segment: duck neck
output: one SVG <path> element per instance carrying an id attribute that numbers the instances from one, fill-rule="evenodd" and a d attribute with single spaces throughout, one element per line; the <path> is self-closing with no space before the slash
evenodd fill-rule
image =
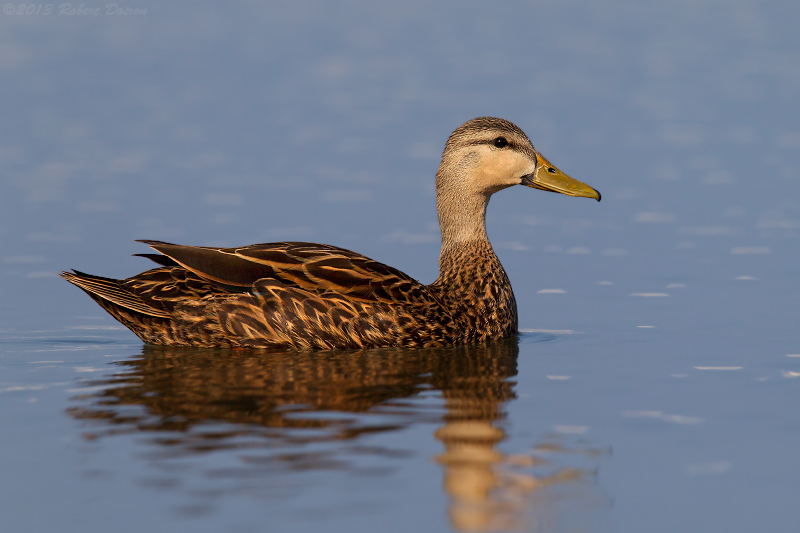
<path id="1" fill-rule="evenodd" d="M 465 194 L 460 191 L 438 191 L 437 196 L 437 207 L 442 239 L 442 255 L 450 248 L 463 246 L 467 243 L 489 243 L 485 220 L 486 209 L 489 201 L 488 195 L 478 193 L 472 194 Z"/>
<path id="2" fill-rule="evenodd" d="M 499 286 L 508 284 L 508 280 L 489 241 L 486 229 L 486 211 L 492 192 L 471 186 L 476 182 L 475 176 L 471 175 L 470 160 L 466 158 L 455 163 L 444 159 L 437 175 L 437 210 L 439 219 L 442 241 L 439 263 L 440 270 L 439 283 L 443 286 L 450 286 L 450 290 L 460 293 L 466 290 L 483 290 L 485 284 Z"/>

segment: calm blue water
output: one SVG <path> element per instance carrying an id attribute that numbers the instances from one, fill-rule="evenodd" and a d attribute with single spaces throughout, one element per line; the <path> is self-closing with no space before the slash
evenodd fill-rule
<path id="1" fill-rule="evenodd" d="M 0 530 L 5 531 L 651 531 L 791 531 L 800 505 L 800 334 L 800 32 L 800 3 L 744 0 L 735 2 L 476 2 L 379 4 L 294 2 L 227 6 L 198 2 L 118 4 L 148 11 L 139 15 L 108 15 L 105 3 L 95 15 L 13 14 L 30 5 L 7 4 L 0 18 L 0 243 Z M 488 214 L 489 234 L 515 288 L 523 331 L 518 339 L 496 345 L 448 350 L 262 354 L 148 348 L 55 272 L 71 268 L 121 278 L 148 268 L 138 237 L 201 245 L 236 245 L 277 240 L 307 240 L 349 247 L 430 283 L 437 275 L 438 236 L 433 179 L 446 136 L 460 123 L 485 114 L 515 121 L 554 165 L 603 192 L 602 204 L 518 187 L 494 196 Z"/>

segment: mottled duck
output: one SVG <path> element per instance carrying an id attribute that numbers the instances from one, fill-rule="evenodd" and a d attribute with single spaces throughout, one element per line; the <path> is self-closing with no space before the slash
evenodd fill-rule
<path id="1" fill-rule="evenodd" d="M 121 281 L 75 271 L 62 273 L 63 277 L 85 291 L 110 314 L 146 343 L 172 346 L 322 349 L 366 348 L 390 346 L 421 347 L 467 344 L 516 335 L 518 326 L 517 307 L 509 280 L 492 248 L 485 229 L 485 213 L 491 194 L 516 184 L 578 197 L 601 199 L 600 192 L 564 174 L 537 152 L 521 128 L 501 118 L 475 118 L 458 127 L 447 140 L 436 178 L 437 207 L 442 239 L 439 279 L 426 286 L 398 270 L 348 250 L 328 245 L 298 242 L 282 242 L 227 248 L 185 246 L 156 241 L 143 241 L 159 254 L 139 254 L 152 260 L 160 266 Z"/>

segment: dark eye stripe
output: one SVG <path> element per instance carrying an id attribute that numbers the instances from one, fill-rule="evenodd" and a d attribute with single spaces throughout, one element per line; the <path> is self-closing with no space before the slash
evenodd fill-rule
<path id="1" fill-rule="evenodd" d="M 514 143 L 510 142 L 507 137 L 503 137 L 508 141 L 506 148 L 517 152 L 525 154 L 533 160 L 537 162 L 538 166 L 538 159 L 534 150 L 526 145 Z M 490 145 L 494 146 L 494 143 L 497 137 L 489 139 L 465 141 L 458 143 L 458 146 L 462 147 L 466 147 L 484 145 Z"/>

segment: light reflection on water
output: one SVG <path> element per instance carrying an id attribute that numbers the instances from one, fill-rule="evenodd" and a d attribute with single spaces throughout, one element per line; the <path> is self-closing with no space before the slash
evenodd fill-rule
<path id="1" fill-rule="evenodd" d="M 573 514 L 604 508 L 611 504 L 598 490 L 595 479 L 598 461 L 608 451 L 591 447 L 580 439 L 569 439 L 570 427 L 549 435 L 530 449 L 507 454 L 499 449 L 505 437 L 506 404 L 517 397 L 514 391 L 519 349 L 517 338 L 481 346 L 419 350 L 383 349 L 354 352 L 287 352 L 175 349 L 145 346 L 142 355 L 116 362 L 117 372 L 101 379 L 83 379 L 68 413 L 84 423 L 83 438 L 91 442 L 121 435 L 145 436 L 146 461 L 162 465 L 212 454 L 235 454 L 238 463 L 209 473 L 211 477 L 246 484 L 251 492 L 261 479 L 268 484 L 281 477 L 291 484 L 291 472 L 338 471 L 346 475 L 389 477 L 417 452 L 402 441 L 387 446 L 364 442 L 369 436 L 384 435 L 383 442 L 393 442 L 391 434 L 416 425 L 427 426 L 444 449 L 431 458 L 442 470 L 442 487 L 449 500 L 446 512 L 452 527 L 460 531 L 546 531 L 567 518 L 557 514 L 564 509 Z M 169 475 L 143 481 L 170 490 L 180 485 L 180 480 Z M 550 333 L 529 334 L 532 341 L 549 341 L 556 337 Z M 213 478 L 206 489 L 214 493 Z M 198 508 L 214 503 L 207 498 Z"/>

